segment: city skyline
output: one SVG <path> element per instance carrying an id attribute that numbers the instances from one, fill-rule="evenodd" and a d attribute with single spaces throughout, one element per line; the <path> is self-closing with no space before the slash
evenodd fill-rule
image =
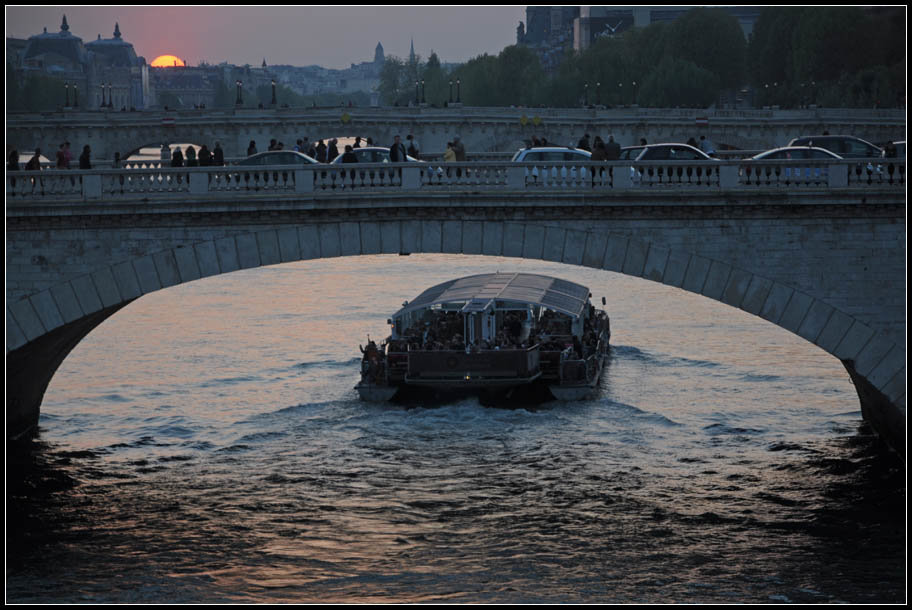
<path id="1" fill-rule="evenodd" d="M 453 7 L 367 6 L 270 7 L 150 6 L 6 6 L 6 37 L 26 39 L 43 31 L 58 33 L 62 19 L 66 14 L 70 32 L 87 43 L 99 37 L 110 38 L 117 23 L 125 41 L 132 43 L 137 54 L 150 62 L 160 55 L 174 54 L 191 65 L 223 63 L 259 65 L 265 60 L 268 65 L 317 65 L 332 69 L 343 69 L 373 59 L 377 43 L 382 44 L 386 55 L 407 58 L 413 41 L 416 54 L 425 59 L 434 51 L 443 62 L 463 62 L 483 54 L 497 54 L 505 47 L 515 43 L 517 25 L 525 19 L 525 5 Z M 213 37 L 205 40 L 199 35 L 205 31 Z"/>

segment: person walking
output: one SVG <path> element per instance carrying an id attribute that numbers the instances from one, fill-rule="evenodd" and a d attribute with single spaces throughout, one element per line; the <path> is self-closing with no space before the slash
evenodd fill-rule
<path id="1" fill-rule="evenodd" d="M 389 152 L 391 162 L 395 163 L 406 162 L 407 151 L 404 145 L 401 141 L 399 135 L 395 135 L 393 144 L 391 144 Z"/>

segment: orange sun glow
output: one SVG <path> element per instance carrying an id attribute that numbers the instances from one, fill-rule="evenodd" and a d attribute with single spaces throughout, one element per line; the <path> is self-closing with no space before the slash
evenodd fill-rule
<path id="1" fill-rule="evenodd" d="M 185 62 L 178 57 L 173 55 L 161 55 L 153 60 L 150 65 L 152 67 L 181 67 L 185 66 Z"/>

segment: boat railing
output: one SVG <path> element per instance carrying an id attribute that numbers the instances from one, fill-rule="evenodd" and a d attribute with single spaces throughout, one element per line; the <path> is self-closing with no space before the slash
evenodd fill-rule
<path id="1" fill-rule="evenodd" d="M 460 350 L 410 350 L 410 355 L 420 355 L 421 357 L 409 358 L 408 373 L 409 378 L 428 377 L 456 377 L 471 373 L 478 376 L 503 377 L 528 377 L 539 373 L 539 350 L 537 345 L 528 348 L 510 349 L 493 349 L 472 351 Z"/>

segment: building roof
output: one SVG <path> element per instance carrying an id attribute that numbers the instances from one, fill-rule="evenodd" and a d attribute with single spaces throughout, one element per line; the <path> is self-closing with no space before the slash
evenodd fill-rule
<path id="1" fill-rule="evenodd" d="M 132 44 L 122 40 L 119 24 L 116 23 L 113 38 L 109 39 L 102 39 L 100 35 L 96 41 L 86 43 L 85 47 L 97 55 L 98 57 L 103 58 L 108 65 L 116 67 L 132 67 L 140 63 Z"/>
<path id="2" fill-rule="evenodd" d="M 568 281 L 543 275 L 520 273 L 492 273 L 465 277 L 442 283 L 426 290 L 396 313 L 394 317 L 398 317 L 408 312 L 443 303 L 465 303 L 463 311 L 482 311 L 493 301 L 509 301 L 539 305 L 575 317 L 580 317 L 585 311 L 590 293 L 587 287 Z"/>

